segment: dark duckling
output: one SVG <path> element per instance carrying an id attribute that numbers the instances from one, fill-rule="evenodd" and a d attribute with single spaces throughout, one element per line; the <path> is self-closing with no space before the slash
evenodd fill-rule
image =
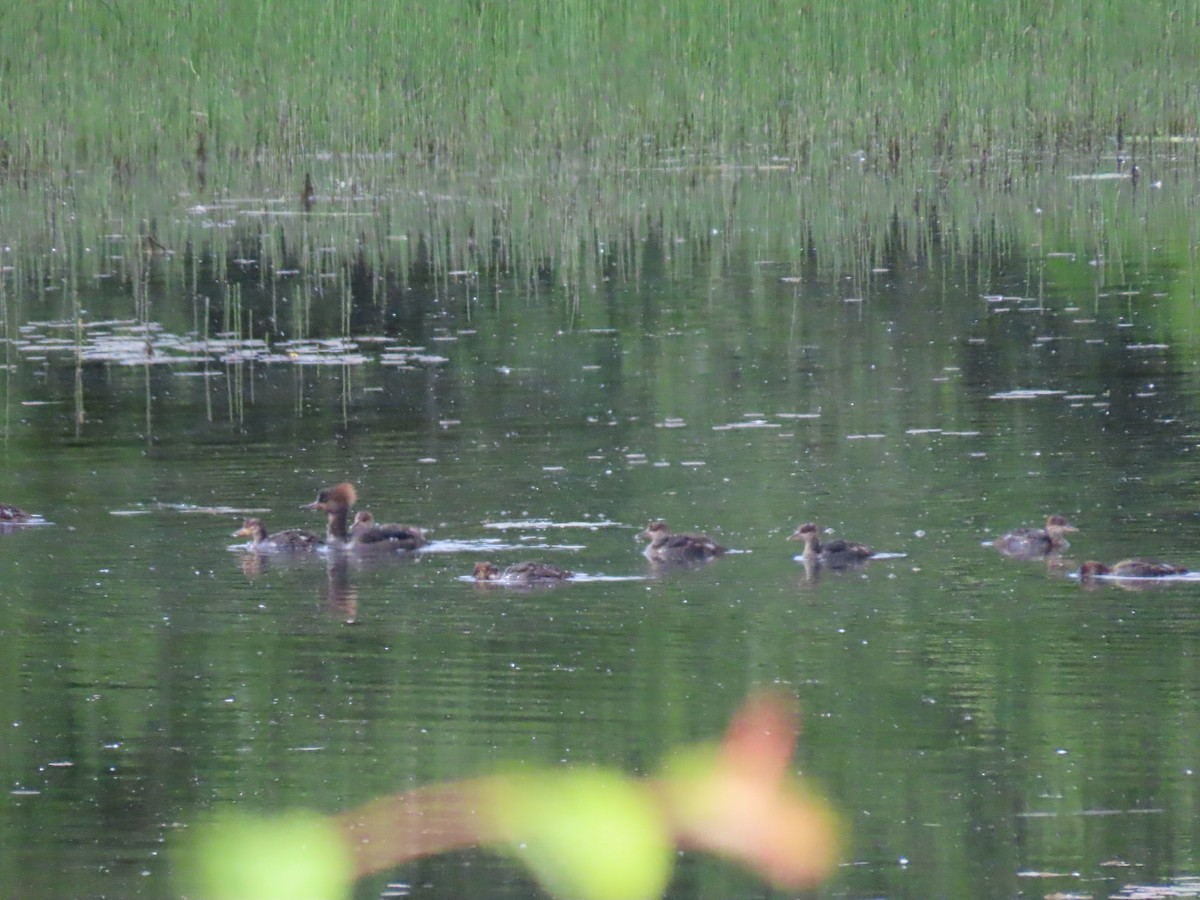
<path id="1" fill-rule="evenodd" d="M 310 531 L 302 529 L 286 529 L 269 535 L 264 523 L 260 518 L 246 518 L 241 528 L 234 533 L 235 537 L 249 537 L 252 550 L 267 552 L 308 552 L 318 550 L 325 542 L 317 535 Z"/>
<path id="2" fill-rule="evenodd" d="M 650 522 L 645 530 L 640 533 L 639 538 L 650 541 L 643 554 L 652 561 L 661 562 L 688 562 L 705 561 L 725 553 L 726 548 L 718 544 L 709 536 L 695 533 L 671 533 L 666 523 L 660 520 Z"/>
<path id="3" fill-rule="evenodd" d="M 1188 569 L 1163 561 L 1139 559 L 1126 559 L 1109 566 L 1097 561 L 1088 561 L 1083 563 L 1079 571 L 1079 577 L 1081 581 L 1104 575 L 1127 578 L 1158 578 L 1188 573 Z"/>
<path id="4" fill-rule="evenodd" d="M 403 524 L 376 524 L 374 517 L 369 511 L 359 511 L 350 530 L 350 538 L 349 549 L 359 551 L 378 551 L 382 552 L 401 551 L 413 551 L 427 544 L 428 540 L 423 530 L 415 526 Z"/>
<path id="5" fill-rule="evenodd" d="M 502 570 L 497 566 L 489 562 L 476 562 L 472 576 L 479 581 L 544 582 L 568 580 L 574 577 L 574 572 L 552 565 L 531 561 L 524 561 L 509 566 Z"/>
<path id="6" fill-rule="evenodd" d="M 16 524 L 30 522 L 34 517 L 30 514 L 17 506 L 5 503 L 0 503 L 0 524 Z"/>
<path id="7" fill-rule="evenodd" d="M 803 541 L 805 546 L 802 556 L 806 562 L 815 562 L 834 568 L 851 566 L 865 561 L 873 555 L 872 549 L 861 543 L 837 538 L 825 544 L 820 541 L 818 527 L 813 523 L 804 523 L 787 540 L 796 541 Z"/>
<path id="8" fill-rule="evenodd" d="M 1078 528 L 1070 524 L 1066 518 L 1060 515 L 1050 515 L 1047 520 L 1045 528 L 1020 528 L 1006 534 L 994 541 L 995 548 L 1005 555 L 1022 558 L 1034 558 L 1060 552 L 1070 546 L 1065 534 L 1077 532 Z"/>

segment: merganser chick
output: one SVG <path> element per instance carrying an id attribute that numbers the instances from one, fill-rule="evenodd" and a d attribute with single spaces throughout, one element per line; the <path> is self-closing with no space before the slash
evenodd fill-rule
<path id="1" fill-rule="evenodd" d="M 302 529 L 286 529 L 269 535 L 264 523 L 260 518 L 245 518 L 242 526 L 233 536 L 250 538 L 251 548 L 256 551 L 267 552 L 304 552 L 313 551 L 324 545 L 324 541 L 317 535 L 310 531 Z"/>
<path id="2" fill-rule="evenodd" d="M 34 517 L 30 514 L 17 506 L 5 503 L 0 503 L 0 523 L 9 524 L 25 523 L 31 521 Z"/>
<path id="3" fill-rule="evenodd" d="M 869 559 L 873 554 L 872 549 L 862 543 L 838 539 L 825 543 L 820 542 L 818 526 L 813 523 L 804 523 L 787 540 L 792 541 L 803 541 L 805 546 L 802 556 L 805 561 L 815 562 L 834 568 L 851 566 Z"/>
<path id="4" fill-rule="evenodd" d="M 478 581 L 506 581 L 523 582 L 568 580 L 574 577 L 574 572 L 552 565 L 531 561 L 524 561 L 509 566 L 502 570 L 497 566 L 489 562 L 477 562 L 474 567 L 473 577 Z"/>
<path id="5" fill-rule="evenodd" d="M 422 529 L 412 525 L 392 524 L 377 525 L 371 512 L 361 511 L 356 514 L 354 522 L 350 529 L 350 549 L 356 550 L 385 551 L 413 551 L 429 542 Z"/>
<path id="6" fill-rule="evenodd" d="M 998 551 L 1009 556 L 1025 558 L 1033 558 L 1059 552 L 1071 546 L 1065 538 L 1065 534 L 1077 532 L 1078 528 L 1070 524 L 1066 518 L 1060 515 L 1052 515 L 1047 518 L 1045 529 L 1029 527 L 1016 529 L 995 540 L 993 544 Z"/>
<path id="7" fill-rule="evenodd" d="M 1129 578 L 1158 578 L 1188 573 L 1188 569 L 1163 561 L 1139 559 L 1127 559 L 1116 563 L 1111 566 L 1095 561 L 1084 562 L 1079 571 L 1079 580 L 1084 581 L 1097 576 L 1106 575 Z"/>
<path id="8" fill-rule="evenodd" d="M 663 520 L 652 521 L 637 537 L 650 541 L 643 554 L 652 561 L 661 562 L 687 562 L 704 561 L 725 553 L 726 548 L 718 544 L 708 535 L 693 533 L 671 533 Z"/>
<path id="9" fill-rule="evenodd" d="M 357 494 L 353 485 L 348 482 L 344 482 L 331 487 L 320 490 L 315 501 L 300 508 L 325 512 L 327 517 L 326 543 L 332 548 L 346 549 L 350 542 L 348 519 L 349 510 L 357 500 Z"/>

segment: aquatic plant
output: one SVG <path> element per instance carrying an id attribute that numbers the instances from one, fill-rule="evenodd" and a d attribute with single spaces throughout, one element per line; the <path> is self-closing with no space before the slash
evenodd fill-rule
<path id="1" fill-rule="evenodd" d="M 470 293 L 462 278 L 477 274 L 534 291 L 549 280 L 582 292 L 612 277 L 638 278 L 647 237 L 674 248 L 666 265 L 681 273 L 724 256 L 741 240 L 749 254 L 853 275 L 855 293 L 870 289 L 869 273 L 896 253 L 925 258 L 936 247 L 987 254 L 1063 235 L 1082 252 L 1137 243 L 1139 233 L 1113 234 L 1140 213 L 1127 207 L 1136 165 L 1149 186 L 1165 172 L 1191 180 L 1196 169 L 1196 114 L 1185 78 L 1200 45 L 1200 22 L 1161 0 L 1131 10 L 1114 0 L 967 6 L 946 0 L 919 5 L 686 1 L 647 7 L 525 0 L 511 4 L 357 1 L 349 4 L 175 4 L 152 0 L 136 16 L 112 3 L 12 10 L 0 39 L 8 65 L 0 89 L 9 117 L 0 137 L 0 230 L 24 258 L 13 276 L 31 286 L 103 278 L 195 284 L 198 264 L 212 264 L 216 280 L 252 278 L 278 296 L 302 331 L 329 307 L 312 299 L 334 293 L 344 335 L 355 309 L 376 304 L 396 286 L 429 273 L 450 296 Z M 1100 171 L 1120 181 L 1065 184 L 1067 175 Z M 1180 191 L 1172 217 L 1189 222 L 1191 192 Z M 274 276 L 295 270 L 294 290 Z"/>

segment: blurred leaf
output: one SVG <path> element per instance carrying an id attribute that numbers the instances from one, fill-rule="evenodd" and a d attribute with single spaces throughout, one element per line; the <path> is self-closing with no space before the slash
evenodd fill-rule
<path id="1" fill-rule="evenodd" d="M 788 770 L 799 726 L 788 702 L 775 694 L 763 693 L 750 697 L 735 715 L 721 744 L 684 748 L 671 756 L 661 779 L 662 800 L 680 845 L 720 854 L 744 864 L 776 885 L 790 887 L 814 884 L 829 874 L 838 860 L 839 830 L 832 809 L 821 799 L 810 794 Z"/>
<path id="2" fill-rule="evenodd" d="M 332 820 L 308 811 L 295 811 L 274 817 L 227 813 L 200 825 L 187 834 L 177 862 L 179 892 L 191 900 L 338 900 L 349 896 L 352 884 L 350 857 L 340 830 Z"/>
<path id="3" fill-rule="evenodd" d="M 524 861 L 544 887 L 555 896 L 580 900 L 634 900 L 661 896 L 669 880 L 674 854 L 673 842 L 653 794 L 643 785 L 614 771 L 590 770 L 528 773 L 496 778 L 489 811 L 508 848 Z"/>

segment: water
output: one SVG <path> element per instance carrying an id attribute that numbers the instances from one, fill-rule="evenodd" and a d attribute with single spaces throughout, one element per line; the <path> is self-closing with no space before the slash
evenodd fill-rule
<path id="1" fill-rule="evenodd" d="M 1167 320 L 1155 290 L 1171 273 L 1148 268 L 1128 295 L 1097 290 L 1088 258 L 1009 255 L 980 276 L 970 259 L 887 260 L 860 297 L 839 280 L 792 279 L 790 267 L 734 254 L 697 273 L 666 275 L 663 248 L 650 239 L 636 280 L 611 279 L 577 296 L 543 284 L 532 296 L 481 280 L 454 288 L 418 279 L 361 308 L 345 335 L 326 296 L 302 335 L 272 306 L 272 290 L 242 283 L 245 331 L 218 336 L 160 259 L 150 282 L 163 318 L 139 317 L 113 286 L 11 305 L 3 402 L 3 496 L 54 523 L 0 535 L 3 741 L 0 878 L 19 897 L 168 896 L 166 846 L 199 810 L 234 804 L 264 810 L 304 806 L 331 813 L 397 790 L 519 762 L 609 765 L 646 774 L 670 747 L 716 736 L 753 685 L 780 685 L 797 695 L 806 719 L 795 767 L 823 787 L 849 826 L 845 862 L 821 893 L 833 896 L 1008 896 L 1059 891 L 1093 896 L 1195 874 L 1197 745 L 1196 583 L 1086 590 L 1066 576 L 1082 559 L 1150 555 L 1199 566 L 1195 502 L 1198 391 L 1191 331 Z M 322 524 L 302 507 L 322 486 L 349 479 L 378 519 L 422 524 L 436 541 L 429 551 L 393 560 L 284 559 L 244 553 L 231 536 L 245 514 L 263 515 L 270 529 Z M 415 896 L 528 896 L 533 887 L 513 863 L 472 851 L 364 879 L 358 897 L 396 890 Z M 652 569 L 634 535 L 652 518 L 707 532 L 736 551 L 699 569 Z M 785 537 L 806 520 L 886 553 L 861 569 L 808 575 Z M 1062 513 L 1082 529 L 1062 566 L 1005 559 L 986 540 Z M 670 896 L 770 896 L 759 880 L 715 859 L 684 857 Z M 596 576 L 543 590 L 477 585 L 466 578 L 479 558 L 506 565 L 532 557 Z"/>

